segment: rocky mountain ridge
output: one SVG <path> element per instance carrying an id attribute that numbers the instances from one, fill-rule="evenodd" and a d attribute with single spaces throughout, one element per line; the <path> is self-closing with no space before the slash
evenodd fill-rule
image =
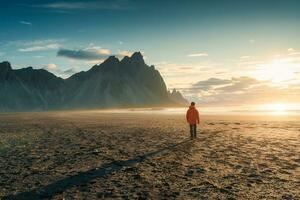
<path id="1" fill-rule="evenodd" d="M 168 92 L 164 81 L 158 70 L 153 66 L 149 66 L 145 63 L 141 52 L 136 52 L 130 57 L 126 56 L 121 60 L 112 55 L 102 63 L 98 65 L 93 66 L 90 70 L 77 73 L 66 79 L 60 78 L 44 69 L 34 69 L 30 67 L 14 70 L 7 61 L 0 63 L 0 111 L 23 111 L 42 110 L 65 109 L 103 108 L 120 107 L 165 106 L 169 105 L 178 106 L 184 104 L 184 100 L 179 100 L 182 95 L 177 93 L 172 94 Z"/>

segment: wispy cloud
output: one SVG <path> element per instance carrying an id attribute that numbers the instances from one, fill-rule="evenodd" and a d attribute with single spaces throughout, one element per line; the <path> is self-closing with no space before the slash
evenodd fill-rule
<path id="1" fill-rule="evenodd" d="M 72 2 L 64 1 L 49 3 L 44 4 L 30 5 L 30 7 L 42 8 L 54 10 L 66 10 L 70 11 L 81 10 L 126 10 L 135 8 L 135 5 L 129 0 L 113 0 L 105 1 L 107 0 L 103 0 L 99 1 L 76 1 Z"/>
<path id="2" fill-rule="evenodd" d="M 49 44 L 58 43 L 62 43 L 66 40 L 64 39 L 39 39 L 35 40 L 21 40 L 9 41 L 4 44 L 4 46 L 16 46 L 18 47 L 25 46 L 23 47 L 28 46 L 43 46 Z"/>
<path id="3" fill-rule="evenodd" d="M 238 103 L 239 99 L 242 103 L 248 101 L 247 94 L 252 98 L 253 103 L 264 101 L 264 98 L 269 101 L 278 98 L 283 98 L 286 93 L 288 99 L 294 100 L 298 94 L 298 101 L 300 101 L 300 82 L 299 78 L 300 56 L 300 51 L 295 48 L 290 48 L 281 53 L 281 58 L 275 58 L 271 55 L 263 57 L 259 57 L 252 55 L 242 55 L 233 60 L 228 60 L 228 63 L 213 61 L 209 59 L 201 59 L 196 63 L 170 63 L 166 62 L 156 63 L 157 67 L 163 76 L 168 86 L 181 89 L 185 96 L 196 101 L 197 99 L 201 102 L 211 104 L 218 103 L 230 104 L 231 102 Z M 265 93 L 270 94 L 270 99 Z"/>
<path id="4" fill-rule="evenodd" d="M 204 52 L 200 53 L 189 54 L 188 57 L 204 57 L 208 56 L 208 54 Z"/>
<path id="5" fill-rule="evenodd" d="M 199 79 L 199 77 L 206 78 L 214 75 L 218 72 L 223 72 L 225 69 L 222 68 L 222 66 L 219 66 L 219 63 L 212 62 L 205 59 L 196 63 L 171 63 L 166 61 L 154 63 L 154 64 L 160 72 L 164 78 L 168 86 L 168 87 L 173 88 L 179 89 L 186 88 L 190 87 L 193 83 L 196 83 Z M 215 69 L 218 68 L 218 70 Z"/>
<path id="6" fill-rule="evenodd" d="M 266 103 L 271 102 L 275 100 L 280 101 L 299 102 L 300 98 L 300 84 L 288 85 L 290 86 L 284 88 L 274 85 L 268 81 L 262 81 L 251 77 L 245 76 L 239 77 L 233 77 L 229 79 L 210 78 L 206 80 L 200 81 L 192 85 L 189 89 L 185 89 L 184 92 L 186 95 L 192 97 L 200 103 L 208 105 L 217 105 L 221 106 L 234 105 L 250 105 Z"/>
<path id="7" fill-rule="evenodd" d="M 40 55 L 36 55 L 32 57 L 36 58 L 44 58 L 46 56 Z"/>
<path id="8" fill-rule="evenodd" d="M 213 78 L 209 78 L 209 79 L 201 81 L 196 82 L 198 83 L 193 84 L 193 89 L 202 90 L 208 90 L 214 87 L 222 85 L 230 84 L 231 82 L 231 80 L 225 79 Z"/>
<path id="9" fill-rule="evenodd" d="M 288 54 L 289 55 L 291 56 L 296 55 L 300 55 L 300 51 L 298 51 L 293 48 L 289 48 L 288 50 L 287 48 Z"/>
<path id="10" fill-rule="evenodd" d="M 49 70 L 56 70 L 57 69 L 57 65 L 53 63 L 50 63 L 46 65 L 45 68 Z"/>
<path id="11" fill-rule="evenodd" d="M 119 51 L 117 55 L 119 57 L 129 56 L 132 55 L 132 52 L 128 51 Z"/>
<path id="12" fill-rule="evenodd" d="M 39 51 L 54 50 L 59 48 L 61 46 L 57 43 L 52 43 L 54 44 L 47 44 L 43 46 L 32 46 L 24 48 L 20 48 L 19 51 L 24 52 L 32 52 Z"/>
<path id="13" fill-rule="evenodd" d="M 250 56 L 241 56 L 240 59 L 243 60 L 250 59 L 252 57 Z"/>
<path id="14" fill-rule="evenodd" d="M 128 51 L 120 51 L 115 55 L 113 56 L 115 56 L 120 59 L 121 59 L 126 56 L 131 56 L 132 54 L 132 52 Z M 94 65 L 99 64 L 103 62 L 104 62 L 104 61 L 106 57 L 104 56 L 103 58 L 94 60 L 90 60 L 86 61 L 87 64 L 91 64 Z M 108 56 L 113 54 L 107 54 L 107 56 Z M 109 49 L 108 51 L 110 52 Z"/>
<path id="15" fill-rule="evenodd" d="M 77 60 L 86 60 L 91 64 L 96 64 L 101 62 L 108 57 L 112 55 L 114 55 L 119 58 L 123 58 L 125 56 L 129 56 L 133 53 L 129 51 L 119 51 L 118 53 L 114 54 L 112 54 L 110 50 L 96 46 L 90 46 L 90 47 L 82 49 L 61 49 L 57 52 L 57 56 L 64 57 Z"/>
<path id="16" fill-rule="evenodd" d="M 24 52 L 32 52 L 39 51 L 54 50 L 59 49 L 62 44 L 64 43 L 65 39 L 40 39 L 36 40 L 18 40 L 5 42 L 2 46 L 6 48 L 15 48 L 19 50 L 17 51 Z"/>
<path id="17" fill-rule="evenodd" d="M 76 68 L 72 68 L 65 70 L 60 69 L 57 65 L 53 63 L 48 63 L 50 64 L 47 64 L 42 68 L 60 77 L 65 78 L 66 78 L 72 75 L 78 71 L 74 69 Z"/>
<path id="18" fill-rule="evenodd" d="M 27 25 L 31 26 L 33 24 L 31 22 L 27 21 L 19 21 L 20 24 Z"/>
<path id="19" fill-rule="evenodd" d="M 80 49 L 76 50 L 66 49 L 61 49 L 57 52 L 57 56 L 63 57 L 80 60 L 101 60 L 107 58 L 110 54 L 110 50 L 106 49 L 99 48 L 93 47 L 94 48 Z"/>

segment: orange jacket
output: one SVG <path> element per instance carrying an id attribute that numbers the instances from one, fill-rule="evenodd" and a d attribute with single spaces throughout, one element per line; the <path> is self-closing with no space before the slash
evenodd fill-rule
<path id="1" fill-rule="evenodd" d="M 195 106 L 190 106 L 188 110 L 187 111 L 186 115 L 186 119 L 189 124 L 193 125 L 198 123 L 198 125 L 200 121 L 199 117 L 199 113 L 197 109 L 196 110 Z"/>

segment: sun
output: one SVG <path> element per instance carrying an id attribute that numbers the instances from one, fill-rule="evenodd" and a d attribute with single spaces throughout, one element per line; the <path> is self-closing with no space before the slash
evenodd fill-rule
<path id="1" fill-rule="evenodd" d="M 272 106 L 274 110 L 274 111 L 279 112 L 285 112 L 287 109 L 287 105 L 286 104 L 278 103 L 273 105 Z"/>
<path id="2" fill-rule="evenodd" d="M 270 104 L 267 104 L 264 106 L 267 111 L 272 113 L 274 114 L 281 115 L 286 113 L 288 109 L 288 108 L 287 104 L 283 103 L 274 103 Z"/>

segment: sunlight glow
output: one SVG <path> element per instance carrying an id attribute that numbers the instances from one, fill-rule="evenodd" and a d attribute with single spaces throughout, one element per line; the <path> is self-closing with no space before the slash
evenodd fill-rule
<path id="1" fill-rule="evenodd" d="M 254 71 L 254 75 L 259 79 L 264 80 L 268 80 L 276 84 L 282 83 L 289 80 L 293 78 L 294 74 L 293 70 L 292 69 L 294 66 L 294 64 L 290 62 L 286 59 L 281 59 L 277 60 L 274 60 L 269 63 L 262 65 L 260 65 L 258 69 Z"/>
<path id="2" fill-rule="evenodd" d="M 288 105 L 284 103 L 275 103 L 271 104 L 267 104 L 264 106 L 266 110 L 272 113 L 273 114 L 279 115 L 283 115 L 287 113 L 288 109 Z"/>

